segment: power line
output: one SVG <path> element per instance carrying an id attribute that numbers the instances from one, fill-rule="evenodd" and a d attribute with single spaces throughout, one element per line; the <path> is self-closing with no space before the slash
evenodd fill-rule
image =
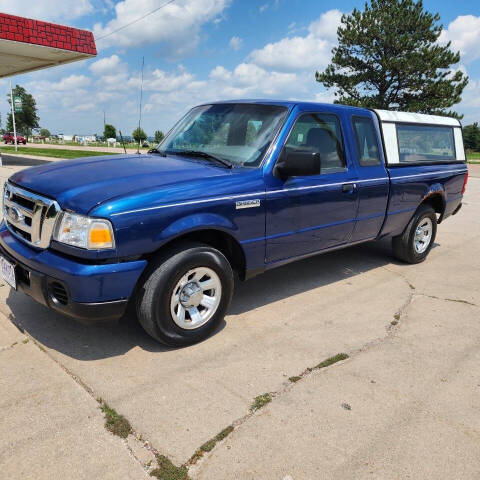
<path id="1" fill-rule="evenodd" d="M 131 22 L 122 26 L 111 32 L 95 39 L 97 41 L 104 39 L 130 26 L 138 22 L 155 13 L 165 7 L 175 2 L 177 0 L 170 0 L 165 3 L 151 11 Z"/>

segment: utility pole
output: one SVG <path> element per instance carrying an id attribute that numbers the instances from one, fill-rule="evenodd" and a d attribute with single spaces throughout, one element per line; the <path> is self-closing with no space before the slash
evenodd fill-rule
<path id="1" fill-rule="evenodd" d="M 139 116 L 138 131 L 138 133 L 140 133 L 141 123 L 142 109 L 143 91 L 144 71 L 144 55 L 142 58 L 141 83 L 140 96 Z M 138 142 L 137 154 L 140 154 L 140 138 Z"/>
<path id="2" fill-rule="evenodd" d="M 10 86 L 11 104 L 12 120 L 14 132 L 14 139 L 15 149 L 16 153 L 18 151 L 17 138 L 16 131 L 15 112 L 14 104 L 13 99 L 12 82 L 10 78 Z"/>

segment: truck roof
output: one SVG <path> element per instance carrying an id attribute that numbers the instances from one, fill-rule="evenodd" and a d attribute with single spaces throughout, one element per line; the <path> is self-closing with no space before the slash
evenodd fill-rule
<path id="1" fill-rule="evenodd" d="M 320 106 L 334 107 L 339 109 L 360 111 L 367 112 L 372 110 L 360 107 L 354 107 L 345 105 L 337 104 L 315 102 L 303 101 L 289 100 L 267 99 L 233 99 L 231 100 L 226 100 L 211 102 L 206 102 L 206 104 L 227 104 L 236 103 L 259 104 L 272 105 L 283 106 L 289 108 L 299 105 L 299 106 L 317 108 Z"/>
<path id="2" fill-rule="evenodd" d="M 417 113 L 393 111 L 377 109 L 371 109 L 360 107 L 355 107 L 346 105 L 292 100 L 264 99 L 232 99 L 213 102 L 208 102 L 205 104 L 210 104 L 214 103 L 218 104 L 241 103 L 276 105 L 291 108 L 297 105 L 304 107 L 318 108 L 320 106 L 334 107 L 343 110 L 347 110 L 359 112 L 369 112 L 374 111 L 382 122 L 405 123 L 411 123 L 452 126 L 457 127 L 461 126 L 460 122 L 457 118 Z"/>

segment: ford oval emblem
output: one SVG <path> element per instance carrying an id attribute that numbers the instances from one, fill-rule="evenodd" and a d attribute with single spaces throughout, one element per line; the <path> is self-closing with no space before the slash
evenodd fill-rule
<path id="1" fill-rule="evenodd" d="M 15 207 L 11 207 L 9 210 L 9 216 L 12 221 L 16 222 L 20 222 L 24 220 L 25 218 L 23 214 Z"/>

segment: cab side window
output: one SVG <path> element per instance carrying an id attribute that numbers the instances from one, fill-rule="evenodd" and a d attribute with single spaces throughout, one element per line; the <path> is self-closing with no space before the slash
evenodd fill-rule
<path id="1" fill-rule="evenodd" d="M 308 151 L 320 153 L 321 169 L 321 174 L 340 172 L 346 170 L 346 165 L 342 139 L 341 128 L 339 120 L 335 115 L 323 114 L 305 114 L 298 118 L 289 136 L 285 146 L 291 150 Z"/>
<path id="2" fill-rule="evenodd" d="M 376 133 L 372 120 L 366 117 L 353 117 L 353 124 L 358 152 L 359 162 L 360 166 L 376 166 L 381 164 Z"/>

